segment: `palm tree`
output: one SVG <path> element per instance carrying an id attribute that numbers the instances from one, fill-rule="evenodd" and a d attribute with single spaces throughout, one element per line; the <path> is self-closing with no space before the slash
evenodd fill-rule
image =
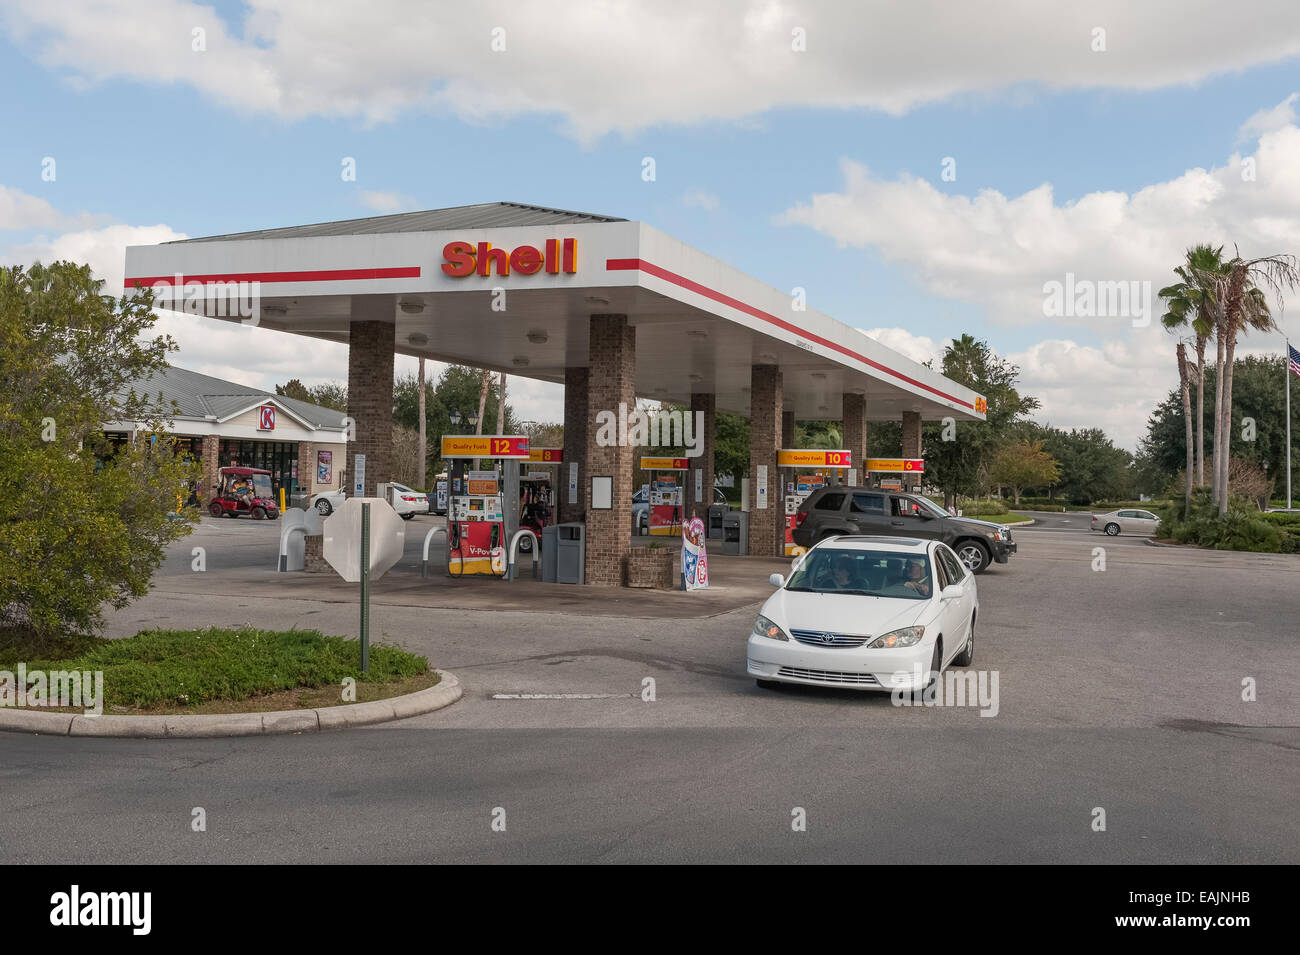
<path id="1" fill-rule="evenodd" d="M 1208 296 L 1197 280 L 1198 274 L 1217 273 L 1222 269 L 1222 246 L 1198 245 L 1186 251 L 1186 265 L 1174 268 L 1181 281 L 1160 290 L 1159 296 L 1167 301 L 1169 310 L 1161 319 L 1167 329 L 1174 330 L 1190 324 L 1195 335 L 1197 400 L 1196 405 L 1195 465 L 1197 486 L 1205 484 L 1204 439 L 1204 409 L 1205 351 L 1208 340 L 1215 330 Z M 1222 368 L 1220 355 L 1218 370 Z"/>
<path id="2" fill-rule="evenodd" d="M 1295 255 L 1278 254 L 1246 260 L 1237 255 L 1217 272 L 1197 272 L 1197 282 L 1207 291 L 1223 355 L 1222 370 L 1216 390 L 1216 405 L 1220 405 L 1215 424 L 1216 495 L 1220 515 L 1226 514 L 1229 502 L 1228 470 L 1232 399 L 1233 365 L 1237 336 L 1250 328 L 1262 331 L 1276 329 L 1262 285 L 1272 291 L 1281 303 L 1283 289 L 1292 290 L 1300 283 L 1300 271 Z"/>
<path id="3" fill-rule="evenodd" d="M 1185 470 L 1185 496 L 1184 519 L 1190 518 L 1193 477 L 1193 432 L 1191 414 L 1191 405 L 1189 389 L 1190 370 L 1184 342 L 1180 341 L 1176 349 L 1179 372 L 1181 396 L 1185 422 L 1186 457 Z"/>

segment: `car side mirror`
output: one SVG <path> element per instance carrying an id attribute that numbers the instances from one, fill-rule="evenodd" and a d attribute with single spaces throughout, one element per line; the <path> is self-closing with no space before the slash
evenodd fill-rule
<path id="1" fill-rule="evenodd" d="M 785 583 L 785 578 L 780 574 L 774 573 L 769 576 L 769 581 L 774 587 L 778 588 L 783 587 Z"/>
<path id="2" fill-rule="evenodd" d="M 963 584 L 959 583 L 953 583 L 944 588 L 939 595 L 943 601 L 955 599 L 961 596 L 963 592 Z"/>
<path id="3" fill-rule="evenodd" d="M 928 511 L 923 509 L 919 509 L 913 513 L 925 520 L 930 520 L 934 519 L 934 515 Z"/>

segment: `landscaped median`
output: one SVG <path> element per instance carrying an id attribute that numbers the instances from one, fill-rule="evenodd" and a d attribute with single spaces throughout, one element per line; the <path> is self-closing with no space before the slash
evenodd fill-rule
<path id="1" fill-rule="evenodd" d="M 35 649 L 16 640 L 0 644 L 0 729 L 64 735 L 151 737 L 197 737 L 309 732 L 388 721 L 428 713 L 456 701 L 462 693 L 455 676 L 433 669 L 424 658 L 393 647 L 371 645 L 368 672 L 360 671 L 360 647 L 356 641 L 315 631 L 267 631 L 248 627 L 235 629 L 145 631 L 124 640 L 77 638 Z"/>

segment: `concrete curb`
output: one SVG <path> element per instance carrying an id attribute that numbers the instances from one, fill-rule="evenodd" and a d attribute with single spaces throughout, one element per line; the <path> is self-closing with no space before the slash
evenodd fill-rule
<path id="1" fill-rule="evenodd" d="M 1182 548 L 1187 546 L 1191 546 L 1195 549 L 1194 545 L 1183 545 L 1158 542 L 1150 538 L 1144 538 L 1144 543 L 1149 546 L 1171 548 Z"/>
<path id="2" fill-rule="evenodd" d="M 1030 518 L 1029 520 L 1014 522 L 1007 522 L 1004 526 L 1013 527 L 1020 527 L 1033 525 L 1037 523 L 1036 519 Z"/>
<path id="3" fill-rule="evenodd" d="M 268 735 L 319 732 L 380 723 L 426 714 L 448 706 L 460 699 L 463 691 L 459 679 L 449 671 L 439 671 L 441 679 L 437 685 L 414 693 L 382 700 L 305 710 L 277 711 L 260 713 L 146 716 L 96 715 L 39 712 L 27 709 L 0 709 L 0 731 L 91 737 L 144 738 L 199 738 Z"/>

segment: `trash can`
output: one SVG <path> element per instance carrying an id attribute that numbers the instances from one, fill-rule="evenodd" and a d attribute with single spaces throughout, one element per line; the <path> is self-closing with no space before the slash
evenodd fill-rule
<path id="1" fill-rule="evenodd" d="M 563 523 L 556 525 L 555 556 L 555 583 L 581 584 L 585 583 L 585 523 Z"/>
<path id="2" fill-rule="evenodd" d="M 721 539 L 723 535 L 723 521 L 730 508 L 726 505 L 713 505 L 708 508 L 707 540 Z"/>
<path id="3" fill-rule="evenodd" d="M 748 555 L 748 513 L 743 511 L 729 511 L 722 517 L 722 536 L 721 553 L 729 555 Z"/>
<path id="4" fill-rule="evenodd" d="M 552 524 L 543 527 L 539 544 L 541 551 L 541 582 L 557 583 L 557 563 L 556 561 L 559 525 Z"/>
<path id="5" fill-rule="evenodd" d="M 288 496 L 287 505 L 290 508 L 295 508 L 303 510 L 307 510 L 310 497 L 307 493 L 296 491 Z"/>

